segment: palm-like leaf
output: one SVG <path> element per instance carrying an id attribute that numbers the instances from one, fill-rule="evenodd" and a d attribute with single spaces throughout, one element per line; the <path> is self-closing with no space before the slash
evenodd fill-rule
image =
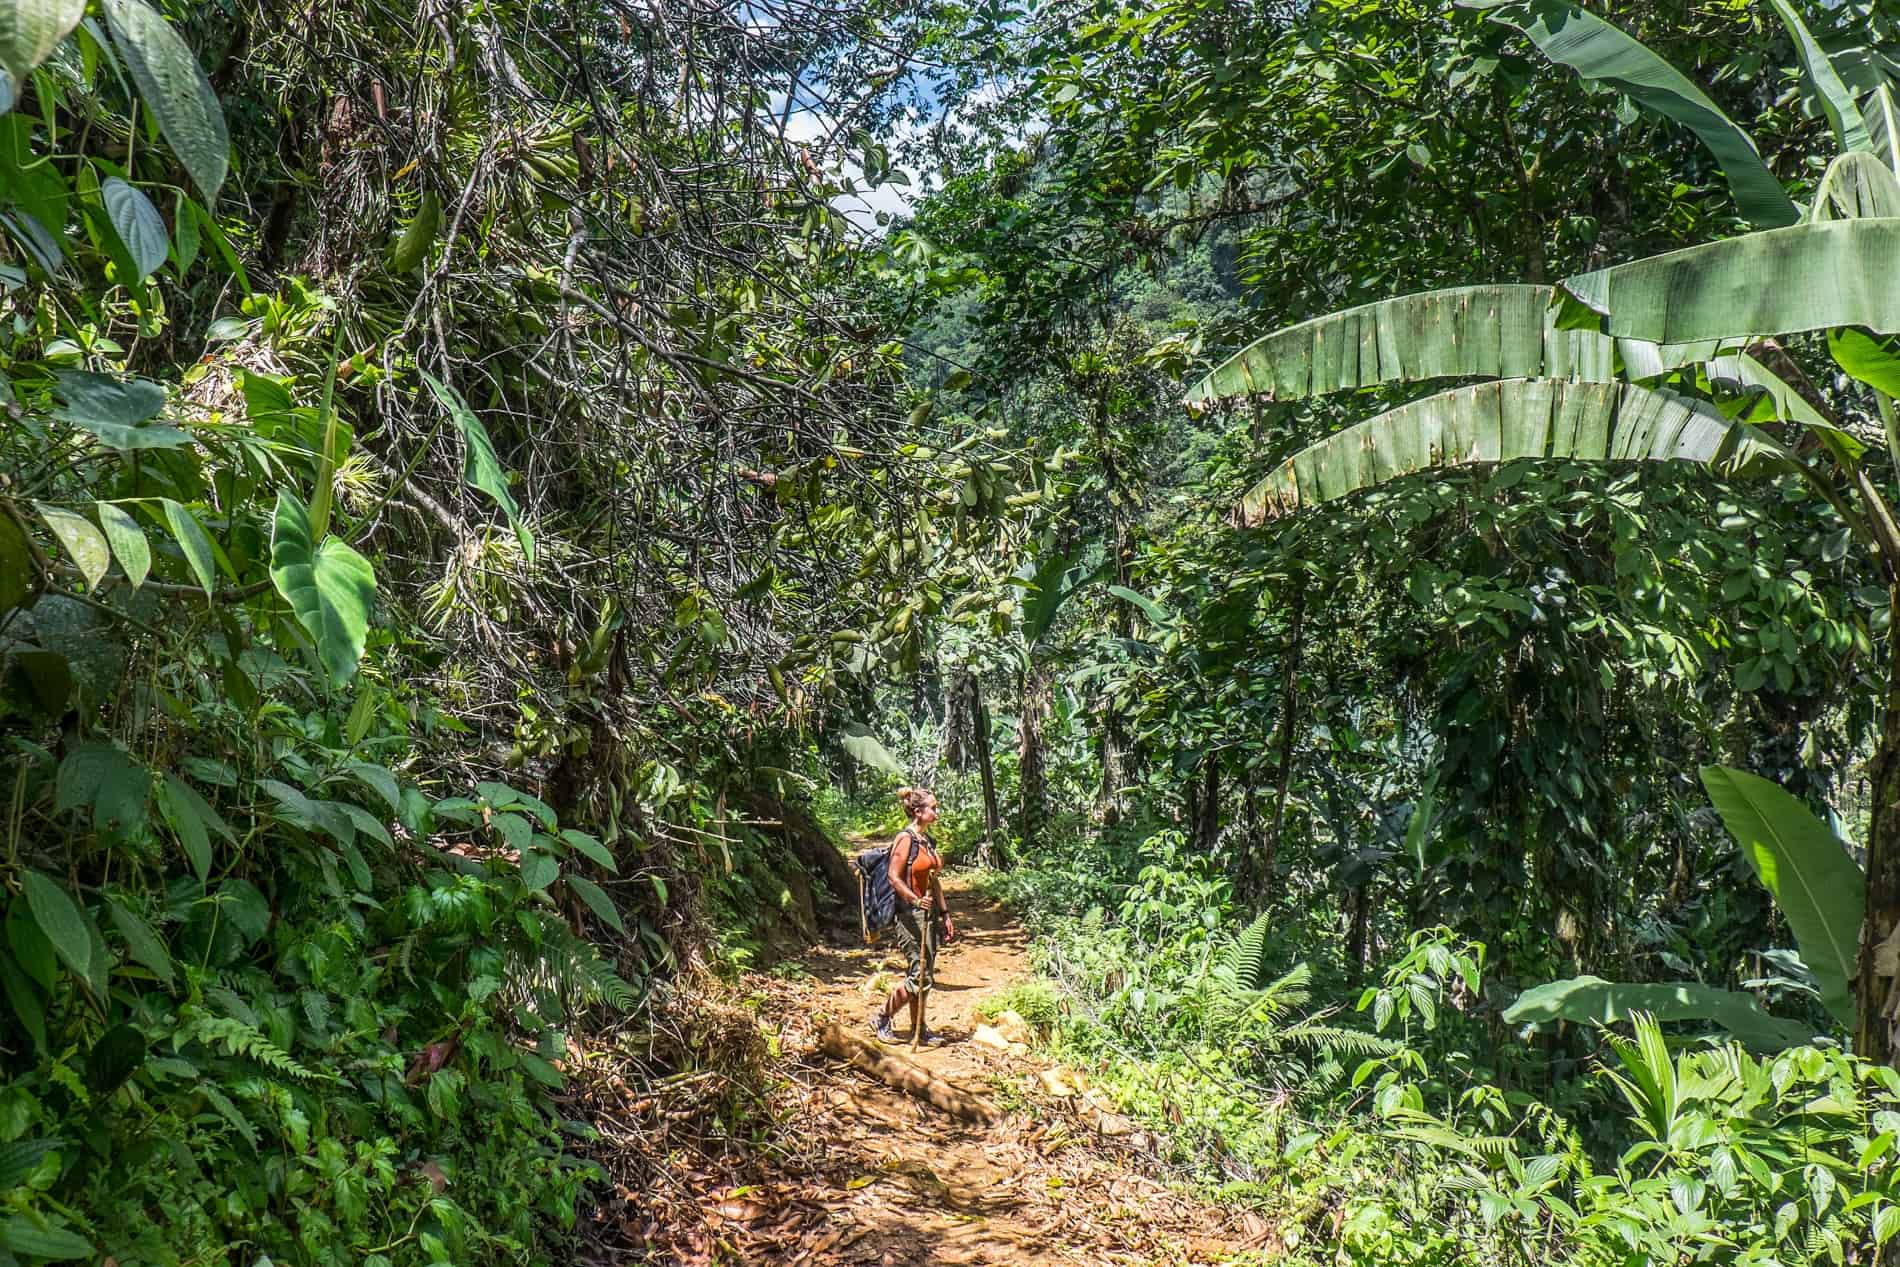
<path id="1" fill-rule="evenodd" d="M 1609 381 L 1613 376 L 1613 342 L 1593 330 L 1558 330 L 1551 323 L 1555 288 L 1539 285 L 1511 284 L 1456 288 L 1396 297 L 1330 314 L 1270 333 L 1227 360 L 1194 387 L 1186 399 L 1191 407 L 1239 394 L 1284 401 L 1386 384 L 1452 377 L 1543 377 Z"/>
<path id="2" fill-rule="evenodd" d="M 1866 124 L 1853 96 L 1819 43 L 1813 36 L 1789 0 L 1771 0 L 1773 7 L 1790 33 L 1803 67 L 1814 86 L 1842 150 L 1852 152 L 1873 150 L 1873 145 Z"/>
<path id="3" fill-rule="evenodd" d="M 1242 505 L 1242 519 L 1252 524 L 1415 472 L 1530 458 L 1570 458 L 1597 461 L 1747 461 L 1774 448 L 1768 439 L 1730 421 L 1707 403 L 1630 384 L 1573 382 L 1543 379 L 1514 379 L 1449 390 L 1396 408 L 1314 444 L 1285 462 L 1248 494 Z"/>
<path id="4" fill-rule="evenodd" d="M 1691 129 L 1719 161 L 1743 216 L 1755 224 L 1777 227 L 1794 223 L 1800 215 L 1772 172 L 1764 164 L 1751 139 L 1685 76 L 1635 39 L 1565 0 L 1529 0 L 1523 3 L 1499 3 L 1495 0 L 1465 0 L 1465 7 L 1487 9 L 1490 20 L 1522 30 L 1551 60 L 1570 67 L 1584 78 L 1615 86 L 1645 107 Z"/>
<path id="5" fill-rule="evenodd" d="M 1900 288 L 1894 285 L 1894 261 L 1900 260 L 1900 217 L 1831 221 L 1760 232 L 1655 256 L 1565 280 L 1562 289 L 1602 317 L 1608 334 L 1660 343 L 1737 339 L 1861 324 L 1883 334 L 1900 331 Z"/>

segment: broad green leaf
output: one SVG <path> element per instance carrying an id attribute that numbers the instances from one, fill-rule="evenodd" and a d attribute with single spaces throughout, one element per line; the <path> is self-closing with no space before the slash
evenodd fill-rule
<path id="1" fill-rule="evenodd" d="M 5 1192 L 20 1185 L 31 1175 L 45 1155 L 64 1145 L 64 1139 L 19 1140 L 0 1146 L 0 1192 Z"/>
<path id="2" fill-rule="evenodd" d="M 416 216 L 410 220 L 389 254 L 387 262 L 391 272 L 401 274 L 409 272 L 425 262 L 439 230 L 441 217 L 440 202 L 435 192 L 424 190 Z"/>
<path id="3" fill-rule="evenodd" d="M 1568 458 L 1592 461 L 1745 461 L 1774 449 L 1766 437 L 1754 437 L 1705 403 L 1628 384 L 1515 379 L 1454 389 L 1403 405 L 1320 441 L 1289 459 L 1246 495 L 1241 508 L 1243 521 L 1251 525 L 1419 471 L 1533 458 Z"/>
<path id="4" fill-rule="evenodd" d="M 839 742 L 847 753 L 861 764 L 901 777 L 907 774 L 905 767 L 882 745 L 868 726 L 856 721 L 849 721 L 842 725 Z"/>
<path id="5" fill-rule="evenodd" d="M 612 874 L 618 874 L 617 865 L 610 851 L 595 837 L 587 833 L 574 829 L 564 829 L 560 834 L 559 839 Z"/>
<path id="6" fill-rule="evenodd" d="M 0 514 L 0 614 L 19 604 L 32 591 L 35 570 L 26 534 L 10 514 Z"/>
<path id="7" fill-rule="evenodd" d="M 1142 611 L 1151 623 L 1158 627 L 1168 625 L 1171 621 L 1170 614 L 1157 603 L 1135 591 L 1119 585 L 1110 585 L 1106 592 L 1133 605 Z"/>
<path id="8" fill-rule="evenodd" d="M 523 884 L 529 889 L 537 891 L 547 888 L 559 875 L 558 861 L 548 854 L 537 850 L 529 850 L 520 855 L 520 872 Z"/>
<path id="9" fill-rule="evenodd" d="M 56 393 L 65 404 L 55 411 L 55 416 L 79 426 L 102 421 L 131 428 L 154 417 L 163 410 L 166 400 L 165 391 L 159 384 L 143 379 L 119 379 L 87 371 L 59 370 L 56 376 Z"/>
<path id="10" fill-rule="evenodd" d="M 582 899 L 594 914 L 617 931 L 625 933 L 625 927 L 621 916 L 606 893 L 597 885 L 582 877 L 569 874 L 564 881 L 567 887 Z"/>
<path id="11" fill-rule="evenodd" d="M 1874 153 L 1857 152 L 1839 156 L 1831 162 L 1814 196 L 1809 219 L 1814 222 L 1900 217 L 1900 180 L 1886 163 Z"/>
<path id="12" fill-rule="evenodd" d="M 208 597 L 213 594 L 214 556 L 212 542 L 202 526 L 190 510 L 171 499 L 160 499 L 166 522 L 183 553 L 189 566 Z"/>
<path id="13" fill-rule="evenodd" d="M 102 183 L 101 194 L 113 227 L 137 268 L 141 278 L 151 276 L 170 255 L 170 241 L 163 219 L 156 208 L 142 192 L 119 177 L 109 177 Z"/>
<path id="14" fill-rule="evenodd" d="M 1855 1024 L 1854 984 L 1865 891 L 1865 878 L 1844 844 L 1806 806 L 1774 784 L 1753 774 L 1711 765 L 1699 772 L 1710 799 L 1747 859 L 1788 920 L 1802 958 L 1819 982 L 1823 1005 L 1850 1030 Z"/>
<path id="15" fill-rule="evenodd" d="M 1777 227 L 1795 223 L 1800 214 L 1772 172 L 1763 163 L 1751 139 L 1684 75 L 1628 34 L 1565 0 L 1530 0 L 1520 3 L 1497 3 L 1493 0 L 1460 0 L 1464 7 L 1485 9 L 1490 20 L 1522 30 L 1552 61 L 1571 67 L 1585 79 L 1606 83 L 1625 93 L 1641 105 L 1691 129 L 1716 158 L 1726 175 L 1742 217 L 1758 225 Z"/>
<path id="16" fill-rule="evenodd" d="M 528 562 L 534 561 L 534 537 L 521 520 L 518 506 L 509 488 L 507 478 L 484 426 L 457 392 L 424 371 L 422 376 L 435 396 L 449 413 L 464 437 L 466 452 L 463 477 L 468 484 L 490 497 L 502 510 L 513 527 Z"/>
<path id="17" fill-rule="evenodd" d="M 94 1257 L 95 1251 L 90 1241 L 67 1228 L 48 1224 L 29 1215 L 15 1215 L 0 1224 L 0 1246 L 13 1254 L 53 1261 L 62 1261 Z"/>
<path id="18" fill-rule="evenodd" d="M 1900 218 L 1813 223 L 1754 233 L 1648 258 L 1564 280 L 1561 287 L 1602 318 L 1606 333 L 1663 344 L 1793 333 L 1861 324 L 1881 333 L 1900 333 L 1900 288 L 1892 285 L 1890 262 L 1900 257 Z"/>
<path id="19" fill-rule="evenodd" d="M 394 774 L 385 767 L 363 761 L 350 761 L 344 767 L 367 787 L 376 792 L 389 806 L 392 814 L 400 809 L 401 799 L 400 787 Z"/>
<path id="20" fill-rule="evenodd" d="M 319 546 L 311 542 L 308 515 L 302 501 L 286 489 L 279 492 L 274 520 L 271 560 L 271 579 L 313 641 L 332 683 L 340 686 L 352 677 L 362 656 L 375 590 L 375 578 L 371 564 L 344 542 L 332 535 Z"/>
<path id="21" fill-rule="evenodd" d="M 108 915 L 113 925 L 124 940 L 132 959 L 150 970 L 169 989 L 173 983 L 174 971 L 172 958 L 163 941 L 152 927 L 138 914 L 118 900 L 109 900 Z"/>
<path id="22" fill-rule="evenodd" d="M 36 501 L 35 507 L 70 559 L 84 576 L 89 590 L 97 588 L 109 569 L 110 553 L 105 535 L 88 520 L 75 512 Z"/>
<path id="23" fill-rule="evenodd" d="M 149 575 L 151 561 L 150 546 L 143 532 L 130 514 L 114 503 L 101 501 L 94 503 L 103 531 L 132 588 L 137 589 Z"/>
<path id="24" fill-rule="evenodd" d="M 192 51 L 158 11 L 143 0 L 102 0 L 114 41 L 138 89 L 144 105 L 152 112 L 168 142 L 209 204 L 215 199 L 227 172 L 230 144 L 226 124 L 215 93 Z"/>
<path id="25" fill-rule="evenodd" d="M 184 447 L 192 442 L 189 434 L 175 427 L 147 423 L 165 408 L 165 390 L 156 383 L 140 379 L 121 380 L 86 371 L 60 370 L 57 376 L 57 394 L 64 403 L 53 411 L 56 418 L 87 431 L 111 449 L 126 450 Z"/>
<path id="26" fill-rule="evenodd" d="M 175 774 L 167 773 L 159 786 L 158 795 L 160 812 L 177 836 L 201 882 L 207 879 L 211 864 L 210 834 L 215 833 L 228 842 L 236 840 L 233 831 L 211 805 L 188 783 Z"/>
<path id="27" fill-rule="evenodd" d="M 1768 1014 L 1751 994 L 1709 988 L 1695 983 L 1618 983 L 1589 975 L 1547 983 L 1525 991 L 1501 1016 L 1507 1024 L 1516 1025 L 1556 1020 L 1605 1026 L 1630 1019 L 1634 1013 L 1647 1013 L 1662 1021 L 1706 1020 L 1721 1027 L 1749 1047 L 1772 1052 L 1811 1041 L 1814 1036 L 1809 1026 Z"/>
<path id="28" fill-rule="evenodd" d="M 1838 366 L 1851 377 L 1886 394 L 1889 398 L 1900 397 L 1900 353 L 1890 341 L 1877 340 L 1856 329 L 1848 328 L 1829 331 L 1828 346 L 1830 354 Z"/>
<path id="29" fill-rule="evenodd" d="M 24 84 L 30 72 L 47 58 L 84 17 L 86 0 L 5 0 L 0 6 L 0 66 L 16 84 Z M 7 108 L 0 104 L 0 113 Z"/>
<path id="30" fill-rule="evenodd" d="M 6 939 L 14 959 L 27 977 L 44 989 L 51 991 L 57 974 L 57 955 L 32 914 L 28 903 L 23 896 L 11 902 L 6 915 Z"/>
<path id="31" fill-rule="evenodd" d="M 1877 86 L 1867 104 L 1867 113 L 1863 116 L 1868 124 L 1873 151 L 1895 174 L 1900 174 L 1900 104 L 1896 103 L 1892 87 L 1884 82 Z"/>
<path id="32" fill-rule="evenodd" d="M 1811 81 L 1832 127 L 1841 150 L 1850 152 L 1871 150 L 1873 146 L 1865 123 L 1854 97 L 1789 0 L 1771 0 L 1772 6 L 1788 30 L 1804 70 Z"/>
<path id="33" fill-rule="evenodd" d="M 85 740 L 74 743 L 60 762 L 55 783 L 55 813 L 81 808 L 89 809 L 97 826 L 115 825 L 130 829 L 145 824 L 152 783 L 152 772 L 115 743 L 102 740 Z"/>
<path id="34" fill-rule="evenodd" d="M 1556 289 L 1538 285 L 1491 285 L 1438 290 L 1389 299 L 1330 314 L 1270 333 L 1224 362 L 1191 390 L 1185 400 L 1192 406 L 1229 396 L 1248 395 L 1285 401 L 1397 382 L 1412 382 L 1444 377 L 1542 377 L 1608 381 L 1613 377 L 1613 342 L 1592 330 L 1556 330 L 1550 321 Z"/>
<path id="35" fill-rule="evenodd" d="M 21 873 L 22 891 L 36 923 L 62 961 L 81 979 L 89 978 L 93 964 L 93 950 L 88 923 L 74 900 L 61 885 L 38 871 L 29 869 Z"/>

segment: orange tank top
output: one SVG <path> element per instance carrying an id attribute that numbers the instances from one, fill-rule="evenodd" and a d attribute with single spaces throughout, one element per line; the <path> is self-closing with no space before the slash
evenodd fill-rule
<path id="1" fill-rule="evenodd" d="M 913 892 L 923 895 L 928 893 L 932 881 L 942 867 L 941 860 L 928 836 L 906 827 L 893 847 L 903 851 L 902 855 L 911 859 L 911 868 L 908 882 Z M 913 840 L 915 844 L 915 853 L 911 854 Z"/>

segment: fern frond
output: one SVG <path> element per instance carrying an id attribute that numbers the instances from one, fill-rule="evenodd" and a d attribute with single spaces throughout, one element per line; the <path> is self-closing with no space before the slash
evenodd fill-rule
<path id="1" fill-rule="evenodd" d="M 1221 964 L 1223 977 L 1232 982 L 1235 991 L 1248 992 L 1260 989 L 1265 971 L 1269 918 L 1267 912 L 1262 912 L 1225 951 Z"/>
<path id="2" fill-rule="evenodd" d="M 187 1023 L 180 1029 L 183 1036 L 223 1051 L 227 1055 L 245 1058 L 271 1071 L 305 1081 L 332 1081 L 335 1075 L 313 1071 L 302 1065 L 261 1031 L 235 1018 L 211 1015 L 195 1007 L 181 1009 L 181 1017 Z"/>
<path id="3" fill-rule="evenodd" d="M 1283 1029 L 1276 1037 L 1279 1045 L 1312 1051 L 1338 1053 L 1358 1058 L 1392 1055 L 1403 1049 L 1403 1043 L 1387 1037 L 1342 1027 L 1303 1023 Z"/>

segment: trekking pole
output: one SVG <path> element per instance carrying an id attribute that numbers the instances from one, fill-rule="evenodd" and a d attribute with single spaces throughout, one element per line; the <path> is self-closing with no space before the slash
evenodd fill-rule
<path id="1" fill-rule="evenodd" d="M 911 1039 L 911 1046 L 914 1051 L 919 1047 L 922 1033 L 924 1032 L 928 998 L 934 973 L 934 962 L 938 945 L 936 911 L 926 911 L 921 932 L 922 942 L 920 949 L 920 974 L 916 1018 Z"/>

